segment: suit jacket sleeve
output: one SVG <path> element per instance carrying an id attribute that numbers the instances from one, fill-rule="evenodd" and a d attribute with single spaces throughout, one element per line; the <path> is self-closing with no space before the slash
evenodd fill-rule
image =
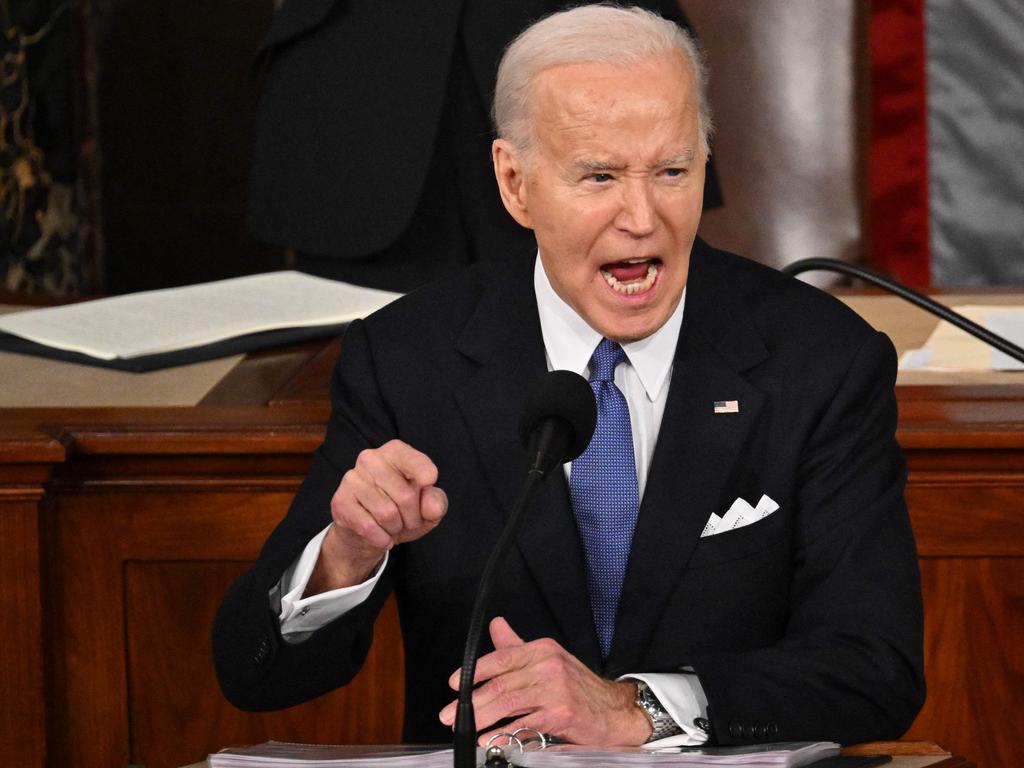
<path id="1" fill-rule="evenodd" d="M 330 502 L 344 472 L 353 465 L 360 450 L 381 445 L 395 435 L 393 422 L 377 390 L 371 352 L 361 321 L 352 323 L 344 338 L 345 367 L 336 366 L 332 383 L 332 413 L 324 442 L 315 453 L 310 471 L 285 517 L 267 540 L 256 563 L 229 589 L 221 605 L 213 628 L 213 657 L 218 678 L 225 696 L 240 709 L 259 711 L 293 706 L 346 684 L 359 670 L 371 645 L 373 621 L 393 586 L 387 569 L 366 602 L 316 632 L 300 644 L 282 641 L 278 619 L 271 607 L 269 594 L 309 540 L 330 522 Z"/>
<path id="2" fill-rule="evenodd" d="M 831 739 L 846 743 L 899 737 L 909 726 L 925 698 L 922 665 L 922 611 L 916 553 L 903 496 L 906 475 L 905 462 L 896 440 L 895 357 L 891 344 L 883 334 L 873 334 L 861 344 L 806 445 L 797 483 L 798 503 L 788 625 L 782 639 L 771 647 L 703 653 L 689 659 L 707 694 L 713 731 L 720 743 L 735 743 L 798 739 Z"/>

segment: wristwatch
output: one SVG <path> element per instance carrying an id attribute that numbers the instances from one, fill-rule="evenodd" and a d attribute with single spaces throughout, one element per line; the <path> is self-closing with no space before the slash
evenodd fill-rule
<path id="1" fill-rule="evenodd" d="M 645 741 L 647 743 L 681 733 L 682 729 L 665 709 L 646 683 L 642 681 L 635 681 L 636 690 L 634 704 L 642 710 L 652 725 L 652 735 Z"/>

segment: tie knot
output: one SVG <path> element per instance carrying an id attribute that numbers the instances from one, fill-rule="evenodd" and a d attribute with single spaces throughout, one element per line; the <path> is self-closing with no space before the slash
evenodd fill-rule
<path id="1" fill-rule="evenodd" d="M 596 348 L 590 362 L 590 381 L 597 381 L 608 382 L 613 380 L 616 366 L 625 359 L 625 352 L 618 343 L 605 338 Z"/>

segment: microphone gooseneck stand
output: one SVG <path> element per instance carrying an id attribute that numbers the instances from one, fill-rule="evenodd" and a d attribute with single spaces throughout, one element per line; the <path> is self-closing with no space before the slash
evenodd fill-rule
<path id="1" fill-rule="evenodd" d="M 454 768 L 477 768 L 476 757 L 476 740 L 477 732 L 472 701 L 473 683 L 477 659 L 477 651 L 484 621 L 484 611 L 490 596 L 493 575 L 504 559 L 509 544 L 516 532 L 524 510 L 532 500 L 547 474 L 539 469 L 531 469 L 504 529 L 487 562 L 481 578 L 471 615 L 460 678 L 454 738 Z"/>
<path id="2" fill-rule="evenodd" d="M 514 506 L 483 570 L 472 610 L 461 669 L 454 734 L 453 768 L 476 768 L 476 745 L 477 731 L 472 701 L 473 683 L 477 662 L 477 652 L 494 575 L 501 565 L 520 524 L 524 511 L 532 501 L 545 478 L 559 469 L 564 462 L 574 460 L 589 444 L 596 424 L 596 405 L 590 385 L 579 375 L 566 371 L 553 371 L 544 376 L 529 398 L 520 423 L 520 435 L 530 460 L 529 468 Z M 500 749 L 488 750 L 486 766 L 508 765 Z"/>
<path id="3" fill-rule="evenodd" d="M 1005 338 L 994 333 L 933 299 L 867 268 L 834 259 L 818 258 L 808 258 L 791 263 L 780 269 L 783 273 L 793 276 L 809 271 L 829 271 L 853 276 L 884 289 L 925 310 L 943 319 L 992 347 L 1023 363 L 1024 363 L 1024 349 Z"/>

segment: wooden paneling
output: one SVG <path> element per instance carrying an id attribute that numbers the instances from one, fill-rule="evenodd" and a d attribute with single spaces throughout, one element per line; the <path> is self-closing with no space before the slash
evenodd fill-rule
<path id="1" fill-rule="evenodd" d="M 269 739 L 326 743 L 393 743 L 400 740 L 400 722 L 396 717 L 402 702 L 402 655 L 394 606 L 390 602 L 378 621 L 378 638 L 361 674 L 348 686 L 309 703 L 280 713 L 244 713 L 226 704 L 217 685 L 210 656 L 209 629 L 222 593 L 245 567 L 243 563 L 137 562 L 126 563 L 125 608 L 129 662 L 129 697 L 132 761 L 153 768 L 180 766 L 228 744 L 258 743 Z"/>
<path id="2" fill-rule="evenodd" d="M 210 631 L 217 606 L 228 585 L 257 554 L 269 531 L 284 514 L 299 478 L 293 477 L 287 490 L 277 488 L 282 478 L 263 484 L 251 477 L 247 492 L 193 486 L 188 479 L 178 480 L 190 490 L 174 489 L 171 478 L 159 478 L 162 484 L 145 488 L 138 479 L 113 489 L 109 478 L 100 488 L 57 494 L 49 520 L 61 589 L 54 595 L 59 611 L 58 667 L 66 697 L 56 717 L 63 726 L 55 744 L 56 764 L 178 766 L 229 743 L 249 743 L 266 739 L 374 743 L 399 741 L 403 675 L 400 635 L 393 606 L 381 617 L 380 636 L 361 675 L 349 686 L 309 704 L 280 713 L 248 714 L 235 710 L 219 693 L 210 656 Z"/>
<path id="3" fill-rule="evenodd" d="M 0 615 L 3 619 L 4 635 L 0 645 L 0 755 L 10 755 L 26 766 L 44 765 L 47 751 L 47 671 L 42 650 L 45 646 L 43 596 L 45 567 L 40 539 L 40 511 L 44 502 L 45 484 L 51 473 L 51 462 L 63 459 L 64 447 L 45 432 L 10 429 L 6 440 L 0 441 L 0 586 Z"/>
<path id="4" fill-rule="evenodd" d="M 976 430 L 973 426 L 956 435 L 936 426 L 942 445 L 930 447 L 918 425 L 909 443 L 917 447 L 908 451 L 909 474 L 907 497 L 919 553 L 925 608 L 925 657 L 928 697 L 907 738 L 936 738 L 953 751 L 970 757 L 980 766 L 996 768 L 1015 764 L 1019 745 L 1024 743 L 1024 722 L 1008 713 L 1024 711 L 1024 562 L 1024 529 L 1021 515 L 1024 504 L 1024 452 L 999 446 L 1020 439 L 1024 402 L 1011 399 L 1003 407 L 1017 414 L 1018 422 L 1007 419 Z M 957 450 L 950 445 L 956 438 L 972 446 Z M 983 412 L 992 413 L 994 404 L 984 403 Z M 965 409 L 963 402 L 950 410 Z"/>
<path id="5" fill-rule="evenodd" d="M 1020 745 L 1024 743 L 1024 730 L 1020 715 L 1024 710 L 1024 557 L 926 557 L 921 560 L 922 583 L 925 600 L 925 654 L 929 694 L 925 705 L 907 738 L 923 738 L 940 733 L 942 744 L 957 753 L 969 755 L 979 766 L 1001 767 L 1019 764 Z"/>
<path id="6" fill-rule="evenodd" d="M 19 499 L 12 493 L 0 495 L 0 584 L 5 585 L 0 591 L 0 616 L 4 617 L 4 637 L 0 645 L 0 668 L 5 672 L 0 678 L 0 754 L 23 756 L 27 765 L 41 765 L 45 757 L 45 669 L 41 651 L 43 647 L 37 499 Z"/>

